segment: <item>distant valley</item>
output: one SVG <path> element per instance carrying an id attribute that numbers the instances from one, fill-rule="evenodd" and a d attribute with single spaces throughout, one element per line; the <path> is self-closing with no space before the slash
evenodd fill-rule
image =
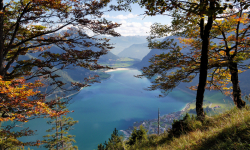
<path id="1" fill-rule="evenodd" d="M 118 37 L 104 37 L 110 39 L 109 43 L 113 44 L 113 48 L 114 46 L 115 48 L 111 50 L 112 53 L 116 55 L 120 53 L 120 52 L 134 44 L 142 44 L 147 42 L 146 36 L 122 36 Z M 99 36 L 102 38 L 105 36 Z"/>
<path id="2" fill-rule="evenodd" d="M 166 51 L 159 49 L 154 49 L 150 50 L 145 42 L 147 37 L 140 37 L 142 36 L 135 37 L 118 37 L 117 39 L 112 37 L 110 43 L 116 43 L 115 48 L 107 53 L 107 54 L 100 57 L 98 61 L 101 65 L 108 66 L 115 68 L 127 68 L 125 67 L 141 69 L 150 65 L 150 60 L 154 55 L 158 55 Z M 102 71 L 92 71 L 79 67 L 74 67 L 74 69 L 66 69 L 55 72 L 62 77 L 58 78 L 66 83 L 64 87 L 66 89 L 70 88 L 72 82 L 83 82 L 85 77 L 87 78 L 96 74 L 100 75 L 99 76 L 99 80 L 108 79 L 110 75 Z M 250 83 L 248 79 L 249 70 L 240 74 L 239 73 L 240 80 L 240 84 L 242 88 L 242 92 L 244 95 L 250 92 L 248 91 Z M 29 53 L 24 56 L 20 56 L 18 60 L 25 59 L 36 58 L 40 54 L 36 53 Z M 54 45 L 50 50 L 55 53 L 60 53 L 63 51 Z M 196 85 L 198 82 L 198 76 L 194 80 L 190 85 Z M 183 89 L 190 84 L 182 84 L 178 87 L 183 87 Z M 77 91 L 70 91 L 63 94 L 68 95 Z M 177 39 L 174 40 L 181 46 Z M 176 37 L 167 37 L 165 40 L 168 38 L 178 38 Z M 92 50 L 96 51 L 99 50 L 95 48 Z M 134 42 L 138 42 L 135 45 Z"/>

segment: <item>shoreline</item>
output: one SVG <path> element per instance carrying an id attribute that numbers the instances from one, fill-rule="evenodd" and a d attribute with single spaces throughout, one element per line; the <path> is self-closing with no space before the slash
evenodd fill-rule
<path id="1" fill-rule="evenodd" d="M 116 71 L 127 70 L 131 70 L 133 68 L 117 68 L 113 69 L 110 69 L 103 72 L 111 72 Z"/>
<path id="2" fill-rule="evenodd" d="M 184 108 L 180 110 L 183 111 L 181 112 L 188 111 L 186 110 L 190 108 L 190 104 L 194 102 L 195 100 L 194 98 L 194 100 L 186 104 Z"/>
<path id="3" fill-rule="evenodd" d="M 60 98 L 60 99 L 67 98 L 71 96 L 75 95 L 80 92 L 83 88 L 82 86 L 80 89 L 74 92 L 73 93 L 66 96 Z M 47 98 L 57 93 L 64 93 L 62 92 L 64 91 L 60 92 L 53 93 L 48 96 L 47 97 Z"/>
<path id="4" fill-rule="evenodd" d="M 180 111 L 173 112 L 160 116 L 160 123 L 161 121 L 160 129 L 160 133 L 164 133 L 164 131 L 167 131 L 170 127 L 170 129 L 172 128 L 172 124 L 174 120 L 178 120 L 182 119 L 182 118 L 190 107 L 190 104 L 196 100 L 193 100 L 185 105 Z M 140 121 L 138 122 L 134 122 L 133 127 L 128 127 L 128 129 L 124 130 L 118 130 L 124 134 L 124 140 L 127 140 L 130 136 L 132 132 L 134 127 L 136 127 L 138 130 L 141 124 L 148 132 L 146 133 L 149 134 L 157 134 L 158 130 L 157 126 L 154 124 L 157 124 L 158 119 L 156 118 L 157 119 L 152 119 Z"/>
<path id="5" fill-rule="evenodd" d="M 110 69 L 103 72 L 107 72 L 120 71 L 123 70 L 130 70 L 134 68 L 117 68 L 115 69 Z M 78 91 L 76 91 L 71 94 L 60 98 L 60 99 L 67 98 L 74 95 L 78 94 L 83 88 L 82 86 Z M 64 92 L 57 92 L 55 93 L 53 93 L 47 96 L 47 98 L 48 98 L 53 95 L 57 93 L 62 93 Z M 111 78 L 111 76 L 109 76 L 109 77 L 105 79 L 101 79 L 100 81 L 105 81 Z"/>

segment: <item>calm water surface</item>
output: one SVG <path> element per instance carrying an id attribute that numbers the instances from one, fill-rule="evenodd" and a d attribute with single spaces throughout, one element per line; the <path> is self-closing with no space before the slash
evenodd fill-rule
<path id="1" fill-rule="evenodd" d="M 129 70 L 124 70 L 109 72 L 111 75 L 110 79 L 104 81 L 100 84 L 95 84 L 82 90 L 77 94 L 71 97 L 73 102 L 68 109 L 75 111 L 68 116 L 70 116 L 79 121 L 79 123 L 74 126 L 74 130 L 70 131 L 71 134 L 76 135 L 76 144 L 80 150 L 90 150 L 97 149 L 98 144 L 102 143 L 109 138 L 114 129 L 117 128 L 118 130 L 125 129 L 133 125 L 133 122 L 149 119 L 157 118 L 158 107 L 160 110 L 161 114 L 165 114 L 181 110 L 185 106 L 187 102 L 191 102 L 195 97 L 192 95 L 176 90 L 171 93 L 166 97 L 162 98 L 157 97 L 160 93 L 160 91 L 145 91 L 144 89 L 150 85 L 150 81 L 147 79 L 138 79 L 133 76 L 140 74 L 140 71 L 133 69 Z M 26 141 L 42 139 L 42 136 L 48 134 L 44 131 L 50 127 L 44 119 L 38 119 L 33 121 L 29 122 L 28 126 L 32 129 L 36 129 L 38 134 L 38 135 L 23 139 Z M 35 149 L 44 149 L 42 148 L 32 148 Z"/>

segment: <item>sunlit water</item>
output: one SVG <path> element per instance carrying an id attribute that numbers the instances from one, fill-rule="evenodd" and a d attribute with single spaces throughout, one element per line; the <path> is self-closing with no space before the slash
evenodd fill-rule
<path id="1" fill-rule="evenodd" d="M 76 144 L 80 150 L 90 150 L 97 149 L 98 144 L 102 143 L 106 140 L 107 141 L 115 127 L 119 130 L 126 129 L 134 124 L 132 122 L 150 119 L 157 118 L 158 107 L 160 109 L 161 115 L 181 110 L 185 106 L 187 102 L 191 102 L 196 97 L 178 90 L 171 92 L 167 97 L 161 98 L 156 97 L 160 94 L 160 91 L 145 91 L 144 89 L 151 84 L 147 78 L 141 79 L 136 78 L 133 76 L 141 73 L 137 70 L 131 69 L 129 70 L 124 70 L 108 72 L 111 76 L 110 78 L 99 84 L 95 84 L 82 90 L 71 98 L 73 103 L 69 106 L 69 110 L 74 110 L 74 112 L 69 115 L 80 122 L 74 126 L 74 130 L 70 131 L 70 134 L 76 135 L 75 139 L 77 143 Z M 26 125 L 33 129 L 37 130 L 37 135 L 33 137 L 24 138 L 25 141 L 36 140 L 42 140 L 42 136 L 48 134 L 44 131 L 50 127 L 46 123 L 45 119 L 38 119 L 31 121 Z M 32 149 L 43 149 L 45 148 L 40 148 L 32 147 Z"/>

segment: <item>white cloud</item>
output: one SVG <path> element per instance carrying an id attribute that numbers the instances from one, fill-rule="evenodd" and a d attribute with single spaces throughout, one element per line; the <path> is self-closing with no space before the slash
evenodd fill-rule
<path id="1" fill-rule="evenodd" d="M 150 27 L 153 24 L 150 22 L 146 22 L 142 23 L 138 22 L 127 22 L 124 20 L 123 20 L 118 23 L 122 23 L 122 25 L 118 28 L 114 29 L 123 36 L 134 36 L 138 35 L 141 36 L 145 36 L 149 35 Z"/>
<path id="2" fill-rule="evenodd" d="M 152 22 L 144 22 L 144 24 L 143 22 L 144 26 L 149 27 L 149 29 L 152 24 Z"/>
<path id="3" fill-rule="evenodd" d="M 119 19 L 124 20 L 125 19 L 136 18 L 139 16 L 135 14 L 135 15 L 131 13 L 127 14 L 129 15 L 119 15 L 115 16 L 103 15 L 104 18 L 106 18 Z"/>

